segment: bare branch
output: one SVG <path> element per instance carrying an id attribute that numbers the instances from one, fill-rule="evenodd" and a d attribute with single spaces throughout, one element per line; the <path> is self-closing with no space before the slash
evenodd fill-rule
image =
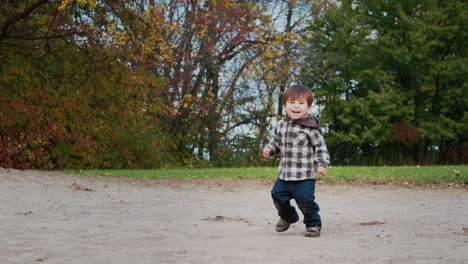
<path id="1" fill-rule="evenodd" d="M 50 1 L 48 0 L 39 0 L 34 4 L 27 8 L 21 13 L 19 13 L 11 17 L 4 23 L 0 29 L 0 41 L 8 37 L 8 29 L 16 23 L 22 19 L 24 19 L 28 16 L 36 9 L 42 5 Z"/>

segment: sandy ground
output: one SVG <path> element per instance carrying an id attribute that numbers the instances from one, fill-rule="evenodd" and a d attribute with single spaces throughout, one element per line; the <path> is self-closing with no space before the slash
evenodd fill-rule
<path id="1" fill-rule="evenodd" d="M 317 189 L 317 200 L 321 207 L 324 226 L 321 238 L 305 238 L 303 223 L 294 224 L 286 233 L 275 233 L 276 212 L 270 197 L 271 181 L 228 179 L 180 180 L 174 179 L 158 180 L 69 175 L 53 172 L 22 171 L 0 169 L 0 263 L 11 264 L 22 263 L 240 263 L 461 263 L 468 263 L 468 189 L 407 188 L 394 186 L 363 186 L 318 184 Z"/>

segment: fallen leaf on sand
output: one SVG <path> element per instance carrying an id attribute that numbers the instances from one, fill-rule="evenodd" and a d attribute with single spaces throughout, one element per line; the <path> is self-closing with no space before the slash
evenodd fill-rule
<path id="1" fill-rule="evenodd" d="M 387 234 L 380 234 L 376 236 L 379 238 L 384 238 L 391 237 L 391 235 Z"/>
<path id="2" fill-rule="evenodd" d="M 385 222 L 375 221 L 370 221 L 372 222 L 367 222 L 359 223 L 359 225 L 367 226 L 370 225 L 380 225 L 385 224 Z"/>
<path id="3" fill-rule="evenodd" d="M 214 217 L 210 217 L 204 218 L 201 220 L 208 221 L 221 221 L 225 222 L 230 221 L 238 221 L 247 223 L 251 224 L 250 223 L 248 220 L 241 218 L 237 217 L 235 218 L 223 216 L 216 216 Z"/>
<path id="4" fill-rule="evenodd" d="M 27 212 L 20 212 L 15 214 L 18 215 L 25 215 L 25 216 L 33 213 L 31 212 L 33 211 L 29 211 Z"/>
<path id="5" fill-rule="evenodd" d="M 71 187 L 73 190 L 82 191 L 89 191 L 91 192 L 95 191 L 95 190 L 88 188 L 76 183 L 73 183 Z"/>

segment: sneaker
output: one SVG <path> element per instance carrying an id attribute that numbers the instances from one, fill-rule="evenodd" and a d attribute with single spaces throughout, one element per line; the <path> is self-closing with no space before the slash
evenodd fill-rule
<path id="1" fill-rule="evenodd" d="M 320 230 L 321 230 L 320 226 L 313 226 L 311 227 L 307 227 L 306 230 L 305 236 L 308 237 L 320 237 Z"/>
<path id="2" fill-rule="evenodd" d="M 281 218 L 280 218 L 277 224 L 276 225 L 275 230 L 278 232 L 283 232 L 287 230 L 288 230 L 288 229 L 290 225 L 290 223 L 289 223 Z"/>

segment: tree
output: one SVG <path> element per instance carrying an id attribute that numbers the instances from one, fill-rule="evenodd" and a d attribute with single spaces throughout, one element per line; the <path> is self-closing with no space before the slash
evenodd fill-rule
<path id="1" fill-rule="evenodd" d="M 309 34 L 306 27 L 308 21 L 319 15 L 322 9 L 331 3 L 328 1 L 289 1 L 280 0 L 276 1 L 258 1 L 259 4 L 264 6 L 269 14 L 268 19 L 265 23 L 268 27 L 268 44 L 256 58 L 248 67 L 241 79 L 244 87 L 251 87 L 252 98 L 245 104 L 237 109 L 232 116 L 234 122 L 230 122 L 231 126 L 236 128 L 237 134 L 231 132 L 238 143 L 237 147 L 230 147 L 235 150 L 245 148 L 241 146 L 250 145 L 250 149 L 244 149 L 248 153 L 254 153 L 253 148 L 257 151 L 263 147 L 268 140 L 275 121 L 281 118 L 283 114 L 282 96 L 285 89 L 292 84 L 301 82 L 300 77 L 300 72 L 304 57 L 303 55 L 308 48 L 303 36 Z M 248 161 L 251 165 L 255 156 L 250 155 Z M 261 158 L 257 157 L 257 162 Z M 229 143 L 232 145 L 237 143 Z"/>
<path id="2" fill-rule="evenodd" d="M 324 106 L 323 116 L 330 133 L 330 142 L 336 159 L 342 162 L 358 162 L 366 157 L 373 157 L 365 163 L 463 163 L 466 150 L 466 105 L 466 31 L 462 26 L 467 18 L 465 13 L 466 3 L 459 1 L 448 2 L 428 0 L 424 1 L 342 1 L 340 6 L 328 9 L 322 18 L 314 21 L 310 26 L 314 36 L 309 39 L 314 48 L 308 59 L 309 65 L 307 78 Z M 344 161 L 344 157 L 356 157 L 355 161 Z M 395 157 L 388 153 L 396 153 Z"/>
<path id="3" fill-rule="evenodd" d="M 165 131 L 174 135 L 171 143 L 174 162 L 183 163 L 192 159 L 194 152 L 199 159 L 204 159 L 207 155 L 211 161 L 216 163 L 221 155 L 220 144 L 235 128 L 253 118 L 247 117 L 242 120 L 237 117 L 239 110 L 255 99 L 255 94 L 247 83 L 245 73 L 249 68 L 264 52 L 266 48 L 278 43 L 276 33 L 272 31 L 268 16 L 262 6 L 252 2 L 216 1 L 148 1 L 141 0 L 128 3 L 117 3 L 113 1 L 103 1 L 98 3 L 93 12 L 91 26 L 100 25 L 98 21 L 107 21 L 112 18 L 112 22 L 101 25 L 105 39 L 110 41 L 108 45 L 118 48 L 130 47 L 136 51 L 131 57 L 121 57 L 128 64 L 148 68 L 157 76 L 163 77 L 168 81 L 163 96 L 167 111 Z"/>
<path id="4" fill-rule="evenodd" d="M 0 99 L 0 166 L 19 168 L 85 168 L 108 167 L 148 167 L 161 166 L 161 158 L 155 155 L 165 149 L 156 143 L 166 141 L 157 133 L 158 121 L 149 117 L 161 111 L 155 105 L 147 105 L 149 95 L 158 93 L 161 82 L 142 68 L 130 68 L 114 56 L 115 51 L 97 41 L 91 42 L 83 40 L 99 39 L 91 31 L 72 17 L 79 17 L 83 12 L 75 7 L 59 10 L 59 4 L 55 1 L 9 1 L 1 6 L 2 18 L 1 22 L 2 36 L 0 40 L 1 76 L 0 85 L 2 92 Z"/>

